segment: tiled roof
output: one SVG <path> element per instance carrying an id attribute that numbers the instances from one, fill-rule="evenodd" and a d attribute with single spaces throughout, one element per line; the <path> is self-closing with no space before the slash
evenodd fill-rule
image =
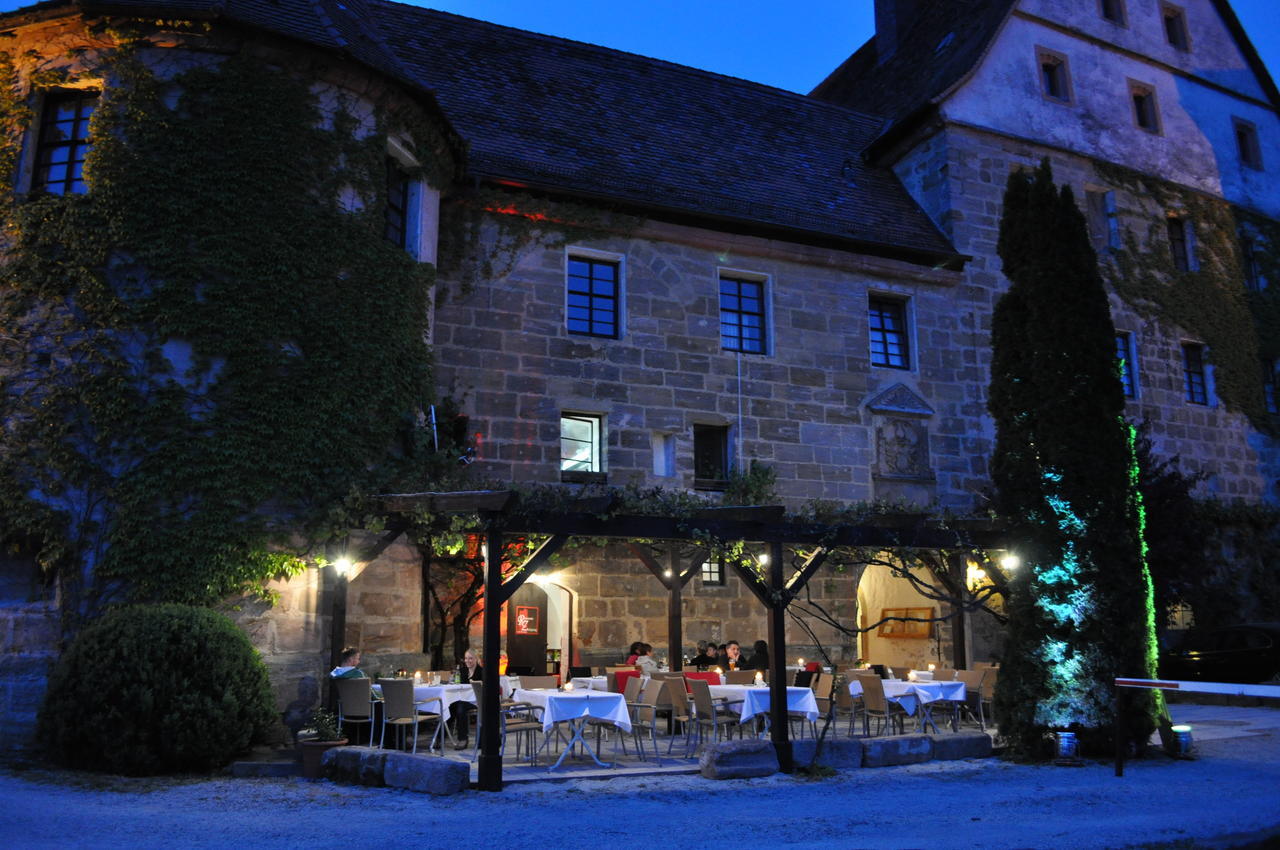
<path id="1" fill-rule="evenodd" d="M 767 232 L 800 232 L 872 253 L 915 257 L 932 263 L 956 256 L 954 249 L 887 169 L 867 164 L 862 154 L 882 130 L 884 120 L 783 90 L 597 46 L 537 34 L 383 0 L 77 0 L 70 5 L 93 11 L 184 15 L 237 22 L 338 51 L 433 94 L 456 131 L 469 143 L 468 168 L 476 176 L 568 194 L 610 200 L 648 210 Z"/>
<path id="2" fill-rule="evenodd" d="M 875 36 L 871 38 L 811 92 L 811 97 L 890 117 L 896 121 L 931 103 L 975 67 L 1016 0 L 935 0 L 921 6 L 901 36 L 893 53 L 881 63 Z"/>
<path id="3" fill-rule="evenodd" d="M 942 254 L 955 252 L 888 170 L 866 165 L 860 154 L 881 130 L 883 120 L 775 88 L 587 44 L 522 31 L 416 7 L 371 0 L 376 19 L 399 58 L 434 93 L 455 126 L 470 144 L 471 170 L 482 175 L 602 196 L 644 205 L 808 231 L 874 245 Z"/>

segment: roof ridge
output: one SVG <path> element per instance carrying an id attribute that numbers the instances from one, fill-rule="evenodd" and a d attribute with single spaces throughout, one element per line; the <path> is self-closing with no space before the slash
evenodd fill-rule
<path id="1" fill-rule="evenodd" d="M 817 104 L 861 117 L 874 122 L 884 122 L 886 116 L 852 108 L 842 104 L 816 100 L 807 94 L 792 91 L 767 84 L 643 54 L 570 38 L 532 31 L 445 11 L 392 0 L 371 0 L 373 5 L 394 6 L 409 10 L 416 14 L 435 15 L 452 18 L 533 38 L 564 44 L 578 45 L 595 50 L 661 64 L 671 68 L 729 82 L 734 84 L 771 92 L 793 99 L 807 107 Z"/>

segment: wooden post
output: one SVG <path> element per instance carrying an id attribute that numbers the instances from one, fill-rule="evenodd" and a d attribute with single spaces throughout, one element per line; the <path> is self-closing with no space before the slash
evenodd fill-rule
<path id="1" fill-rule="evenodd" d="M 332 563 L 322 569 L 322 579 L 325 584 L 329 584 L 332 588 L 330 612 L 331 621 L 330 638 L 330 670 L 339 665 L 344 647 L 348 590 L 348 580 L 345 574 L 339 572 Z M 336 688 L 330 678 L 326 677 L 326 682 L 329 692 L 326 703 L 331 709 L 337 706 Z"/>
<path id="2" fill-rule="evenodd" d="M 968 669 L 968 644 L 967 625 L 968 617 L 963 605 L 956 606 L 952 619 L 953 649 L 952 668 L 959 670 Z M 946 588 L 957 599 L 963 600 L 968 591 L 966 555 L 954 554 L 947 557 L 948 576 L 950 580 Z"/>
<path id="3" fill-rule="evenodd" d="M 502 761 L 499 722 L 501 692 L 500 688 L 499 667 L 501 633 L 503 529 L 495 520 L 491 520 L 486 535 L 485 588 L 484 592 L 482 664 L 485 672 L 482 678 L 483 703 L 480 712 L 479 740 L 481 752 L 479 757 L 477 786 L 479 790 L 498 791 L 502 789 Z"/>
<path id="4" fill-rule="evenodd" d="M 770 710 L 771 738 L 775 748 L 781 773 L 791 773 L 795 770 L 789 734 L 786 663 L 785 621 L 788 598 L 784 577 L 783 548 L 781 542 L 769 542 L 769 579 L 770 599 L 768 610 L 767 629 L 769 636 L 770 660 Z"/>
<path id="5" fill-rule="evenodd" d="M 671 575 L 668 582 L 669 594 L 668 628 L 669 650 L 669 668 L 673 671 L 683 671 L 682 644 L 682 594 L 683 584 L 678 566 L 678 560 L 673 547 L 669 557 Z"/>

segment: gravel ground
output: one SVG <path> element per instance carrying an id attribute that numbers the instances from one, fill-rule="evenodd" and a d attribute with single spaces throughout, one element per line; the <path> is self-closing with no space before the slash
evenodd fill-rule
<path id="1" fill-rule="evenodd" d="M 686 776 L 511 785 L 501 794 L 475 792 L 439 799 L 407 792 L 281 779 L 134 780 L 32 770 L 0 774 L 0 798 L 6 802 L 6 822 L 0 845 L 25 848 L 248 847 L 262 850 L 366 846 L 471 847 L 498 844 L 513 847 L 599 848 L 720 846 L 734 836 L 752 846 L 895 848 L 1073 848 L 1156 846 L 1280 845 L 1280 709 L 1223 709 L 1199 719 L 1196 761 L 1174 761 L 1163 756 L 1129 764 L 1122 779 L 1107 762 L 1076 768 L 1019 765 L 987 759 L 846 772 L 832 779 L 810 780 L 781 776 L 724 783 Z"/>

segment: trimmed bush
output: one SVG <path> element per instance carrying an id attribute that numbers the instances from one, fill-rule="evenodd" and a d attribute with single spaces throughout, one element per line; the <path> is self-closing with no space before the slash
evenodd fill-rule
<path id="1" fill-rule="evenodd" d="M 262 739 L 275 722 L 274 702 L 265 666 L 245 635 L 226 617 L 211 610 L 175 604 L 132 606 L 114 611 L 83 630 L 64 653 L 51 676 L 39 720 L 38 738 L 52 758 L 65 766 L 135 775 L 211 770 L 223 766 L 253 742 Z"/>

